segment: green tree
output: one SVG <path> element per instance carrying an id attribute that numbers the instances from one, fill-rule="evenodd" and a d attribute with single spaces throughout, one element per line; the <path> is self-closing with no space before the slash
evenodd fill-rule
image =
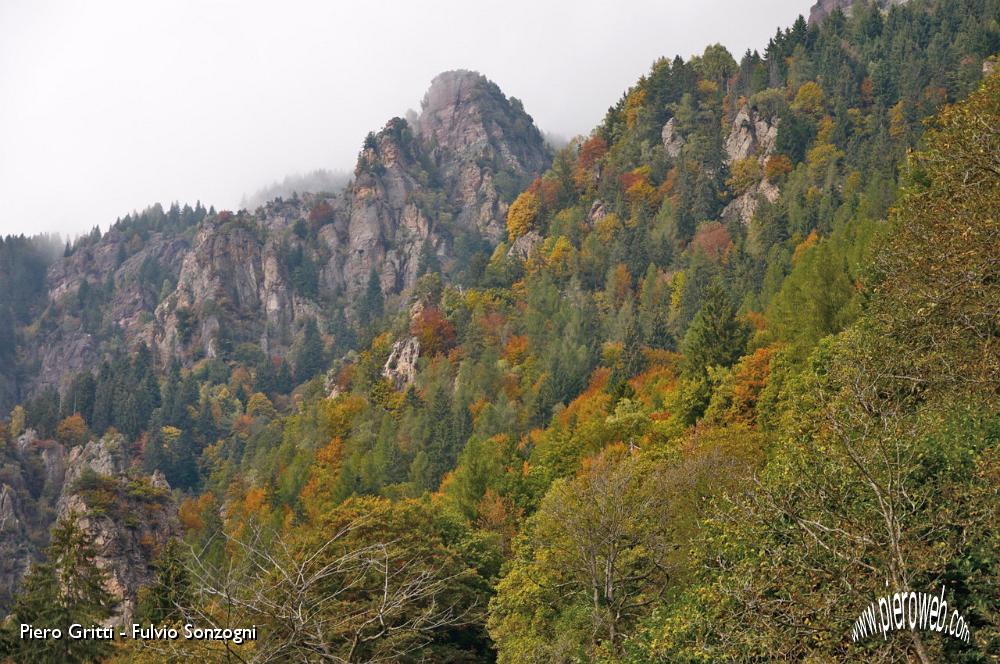
<path id="1" fill-rule="evenodd" d="M 95 562 L 96 552 L 91 537 L 81 527 L 77 513 L 70 513 L 54 527 L 49 544 L 45 551 L 45 562 L 36 564 L 27 575 L 21 590 L 16 596 L 13 612 L 15 619 L 8 629 L 16 629 L 16 623 L 32 624 L 37 627 L 60 628 L 65 634 L 62 639 L 19 639 L 8 636 L 12 655 L 16 661 L 59 664 L 99 661 L 113 651 L 114 641 L 66 638 L 65 631 L 72 622 L 87 626 L 99 624 L 113 615 L 117 601 L 106 589 L 106 574 Z"/>
<path id="2" fill-rule="evenodd" d="M 292 361 L 296 380 L 301 383 L 307 381 L 324 370 L 326 366 L 325 349 L 315 318 L 310 317 L 306 319 L 301 337 L 292 354 Z"/>
<path id="3" fill-rule="evenodd" d="M 700 373 L 713 366 L 730 366 L 743 354 L 748 336 L 748 329 L 738 318 L 736 308 L 718 280 L 713 280 L 705 290 L 701 307 L 688 329 L 682 344 L 686 370 L 692 373 Z"/>
<path id="4" fill-rule="evenodd" d="M 135 621 L 141 623 L 163 624 L 183 620 L 186 612 L 192 605 L 192 578 L 187 568 L 188 561 L 178 540 L 170 539 L 164 546 L 154 564 L 156 574 L 155 581 L 148 587 L 141 590 L 136 604 Z"/>
<path id="5" fill-rule="evenodd" d="M 370 272 L 368 281 L 363 295 L 358 305 L 358 317 L 359 327 L 364 331 L 368 330 L 383 314 L 384 303 L 384 299 L 378 274 L 373 266 Z"/>
<path id="6" fill-rule="evenodd" d="M 644 608 L 663 591 L 673 565 L 670 554 L 674 551 L 666 476 L 656 468 L 619 449 L 607 451 L 591 462 L 575 479 L 559 480 L 550 488 L 537 513 L 528 522 L 526 535 L 517 545 L 516 557 L 490 605 L 489 631 L 498 645 L 500 662 L 595 660 L 617 656 Z"/>

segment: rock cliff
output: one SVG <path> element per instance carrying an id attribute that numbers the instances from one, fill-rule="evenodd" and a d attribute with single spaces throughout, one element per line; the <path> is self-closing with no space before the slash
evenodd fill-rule
<path id="1" fill-rule="evenodd" d="M 341 193 L 277 199 L 253 211 L 209 213 L 185 228 L 120 224 L 98 240 L 53 263 L 47 274 L 48 305 L 27 365 L 38 367 L 20 394 L 21 401 L 47 385 L 63 389 L 72 375 L 98 365 L 112 347 L 134 348 L 142 341 L 155 351 L 161 367 L 176 357 L 187 365 L 199 359 L 224 356 L 242 343 L 251 343 L 270 356 L 285 356 L 308 318 L 326 321 L 336 306 L 351 319 L 373 272 L 387 301 L 408 294 L 422 266 L 437 265 L 446 277 L 470 258 L 455 246 L 475 247 L 487 257 L 505 232 L 505 212 L 512 199 L 551 163 L 542 136 L 518 100 L 506 97 L 495 84 L 476 72 L 454 71 L 437 75 L 423 99 L 420 113 L 392 120 L 365 140 L 352 181 Z"/>
<path id="2" fill-rule="evenodd" d="M 38 438 L 34 431 L 28 430 L 1 451 L 3 463 L 0 473 L 0 610 L 8 609 L 13 594 L 33 562 L 39 558 L 48 538 L 48 530 L 56 520 L 74 511 L 80 515 L 80 524 L 95 545 L 98 553 L 96 564 L 107 572 L 107 590 L 121 602 L 115 620 L 128 620 L 132 613 L 138 589 L 152 580 L 152 561 L 167 539 L 177 532 L 176 511 L 169 488 L 162 475 L 146 476 L 132 467 L 127 458 L 126 442 L 120 434 L 113 434 L 67 450 L 60 444 Z"/>
<path id="3" fill-rule="evenodd" d="M 128 622 L 133 614 L 138 590 L 154 580 L 152 561 L 163 546 L 178 531 L 176 510 L 166 481 L 159 472 L 149 477 L 129 468 L 125 456 L 125 439 L 119 435 L 110 435 L 70 450 L 67 456 L 66 473 L 61 493 L 56 506 L 56 517 L 61 518 L 72 512 L 80 515 L 79 525 L 89 536 L 97 552 L 96 565 L 106 572 L 106 589 L 121 602 L 111 623 Z"/>
<path id="4" fill-rule="evenodd" d="M 773 154 L 776 147 L 779 123 L 778 118 L 768 119 L 745 103 L 736 114 L 724 144 L 726 163 L 730 165 L 753 157 L 760 164 L 762 173 L 769 157 Z M 722 211 L 722 219 L 728 221 L 738 221 L 743 224 L 749 224 L 755 214 L 761 197 L 772 204 L 777 200 L 780 194 L 778 187 L 762 175 L 759 180 L 733 198 Z"/>

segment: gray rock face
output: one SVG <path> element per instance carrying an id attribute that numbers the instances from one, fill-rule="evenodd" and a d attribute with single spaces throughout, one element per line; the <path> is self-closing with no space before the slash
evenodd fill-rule
<path id="1" fill-rule="evenodd" d="M 762 166 L 775 151 L 778 129 L 778 120 L 770 122 L 744 104 L 738 111 L 725 142 L 726 162 L 728 164 L 755 157 Z M 749 224 L 757 210 L 761 197 L 772 203 L 778 199 L 781 190 L 763 176 L 760 181 L 733 199 L 724 209 L 721 216 L 724 221 L 737 221 L 743 224 Z"/>
<path id="2" fill-rule="evenodd" d="M 220 329 L 224 321 L 236 319 L 250 323 L 244 332 L 253 339 L 262 335 L 276 346 L 288 341 L 292 324 L 297 317 L 307 312 L 309 307 L 298 306 L 287 274 L 282 270 L 274 240 L 263 233 L 260 222 L 248 214 L 231 217 L 218 217 L 205 221 L 194 238 L 193 245 L 184 258 L 176 288 L 155 310 L 156 327 L 152 336 L 162 360 L 181 355 L 188 339 L 208 357 L 217 354 Z M 199 323 L 194 332 L 185 330 L 186 318 L 193 315 Z"/>
<path id="3" fill-rule="evenodd" d="M 165 279 L 176 280 L 188 247 L 187 241 L 181 238 L 168 238 L 159 233 L 152 233 L 143 247 L 119 265 L 118 260 L 119 251 L 128 241 L 126 237 L 113 229 L 96 246 L 89 246 L 51 265 L 46 276 L 49 302 L 66 306 L 84 289 L 100 293 L 110 279 L 117 285 L 113 298 L 106 306 L 105 317 L 122 329 L 135 344 L 142 340 L 149 342 L 153 336 L 147 320 L 156 306 L 162 283 L 153 284 L 142 282 L 143 265 L 156 264 Z M 100 357 L 101 349 L 92 335 L 81 324 L 61 326 L 47 333 L 47 337 L 28 349 L 40 366 L 32 386 L 36 389 L 49 386 L 59 387 L 64 376 L 74 374 L 93 366 Z"/>
<path id="4" fill-rule="evenodd" d="M 543 240 L 542 236 L 537 231 L 532 230 L 516 239 L 512 244 L 508 251 L 507 256 L 521 260 L 527 260 L 530 255 L 542 244 Z"/>
<path id="5" fill-rule="evenodd" d="M 607 214 L 604 202 L 598 199 L 593 202 L 587 218 L 588 224 L 593 227 L 608 215 Z"/>
<path id="6" fill-rule="evenodd" d="M 661 138 L 664 146 L 669 157 L 674 158 L 679 156 L 685 142 L 684 138 L 678 133 L 675 118 L 670 118 L 664 125 L 661 131 Z"/>
<path id="7" fill-rule="evenodd" d="M 66 487 L 72 488 L 88 468 L 101 476 L 117 476 L 126 471 L 123 448 L 125 441 L 121 435 L 108 435 L 98 441 L 92 440 L 83 445 L 72 448 L 66 458 L 66 470 L 64 481 Z M 63 490 L 62 499 L 67 496 L 68 492 Z"/>
<path id="8" fill-rule="evenodd" d="M 422 102 L 422 111 L 416 123 L 418 136 L 431 148 L 431 156 L 440 169 L 449 198 L 458 208 L 457 223 L 462 226 L 475 228 L 496 242 L 505 233 L 503 220 L 509 200 L 503 200 L 497 190 L 495 179 L 500 173 L 519 179 L 527 175 L 540 174 L 550 162 L 542 136 L 517 99 L 507 99 L 496 85 L 478 73 L 460 70 L 442 73 L 434 79 Z"/>
<path id="9" fill-rule="evenodd" d="M 777 139 L 778 121 L 769 122 L 761 116 L 754 110 L 749 109 L 747 105 L 743 105 L 737 113 L 725 143 L 726 161 L 730 163 L 756 155 L 762 164 L 774 151 Z"/>
<path id="10" fill-rule="evenodd" d="M 64 451 L 61 444 L 40 440 L 34 430 L 29 429 L 6 446 L 0 445 L 0 615 L 9 607 L 14 593 L 45 543 L 53 512 L 53 504 L 63 487 Z"/>
<path id="11" fill-rule="evenodd" d="M 127 621 L 131 617 L 138 588 L 153 581 L 152 561 L 162 545 L 177 532 L 176 512 L 167 483 L 162 475 L 146 476 L 129 467 L 124 438 L 119 435 L 106 436 L 66 451 L 61 444 L 39 439 L 30 429 L 5 448 L 0 447 L 0 613 L 9 608 L 12 596 L 48 541 L 48 532 L 54 522 L 72 512 L 80 514 L 80 525 L 97 548 L 97 565 L 108 572 L 107 589 L 121 602 L 118 613 L 111 622 Z"/>
<path id="12" fill-rule="evenodd" d="M 420 342 L 415 336 L 395 342 L 383 370 L 383 375 L 393 386 L 397 391 L 403 389 L 415 380 L 417 372 L 417 362 L 420 351 Z"/>
<path id="13" fill-rule="evenodd" d="M 176 509 L 170 496 L 169 487 L 162 475 L 144 476 L 129 471 L 124 454 L 124 437 L 115 434 L 72 449 L 68 455 L 66 477 L 56 507 L 57 519 L 72 513 L 79 514 L 79 526 L 87 533 L 97 552 L 95 563 L 107 573 L 106 589 L 121 602 L 115 615 L 106 624 L 118 624 L 130 622 L 139 589 L 155 580 L 151 562 L 162 546 L 178 532 Z M 84 480 L 87 473 L 88 481 L 101 484 L 97 493 Z"/>
<path id="14" fill-rule="evenodd" d="M 743 224 L 749 224 L 756 212 L 762 197 L 770 203 L 776 202 L 780 194 L 779 188 L 768 180 L 763 179 L 754 186 L 728 203 L 721 214 L 723 221 L 737 221 Z"/>
<path id="15" fill-rule="evenodd" d="M 29 542 L 25 517 L 17 491 L 10 485 L 3 483 L 0 487 L 0 608 L 9 606 L 13 590 L 19 585 L 31 562 L 33 553 Z"/>
<path id="16" fill-rule="evenodd" d="M 496 243 L 504 234 L 506 210 L 510 202 L 498 186 L 499 181 L 523 183 L 542 172 L 550 161 L 540 133 L 517 101 L 505 97 L 496 85 L 475 72 L 455 71 L 436 76 L 424 98 L 420 115 L 410 120 L 394 119 L 366 145 L 359 159 L 355 180 L 334 207 L 343 222 L 322 235 L 332 256 L 323 269 L 323 284 L 354 296 L 365 290 L 372 268 L 377 273 L 384 294 L 406 293 L 415 280 L 422 251 L 432 251 L 446 268 L 451 261 L 448 239 L 456 231 L 475 231 Z M 428 206 L 432 193 L 445 205 Z"/>
<path id="17" fill-rule="evenodd" d="M 286 355 L 307 316 L 323 319 L 325 302 L 354 301 L 366 288 L 373 269 L 387 298 L 405 295 L 415 282 L 422 255 L 436 259 L 446 274 L 455 264 L 452 248 L 456 237 L 472 233 L 496 244 L 505 234 L 505 214 L 512 198 L 551 163 L 541 134 L 518 100 L 506 97 L 495 84 L 473 71 L 452 71 L 436 76 L 423 99 L 421 114 L 392 120 L 364 146 L 353 181 L 341 193 L 301 195 L 264 204 L 252 212 L 210 214 L 198 227 L 172 235 L 156 232 L 140 238 L 135 232 L 112 229 L 98 241 L 51 265 L 47 277 L 49 300 L 58 319 L 29 350 L 40 371 L 21 387 L 20 401 L 48 385 L 64 389 L 70 376 L 97 365 L 107 351 L 101 333 L 85 328 L 75 300 L 82 287 L 113 296 L 94 305 L 102 332 L 117 325 L 130 349 L 143 342 L 156 351 L 161 364 L 179 357 L 185 364 L 249 341 L 270 355 Z M 155 264 L 158 283 L 142 283 Z M 305 263 L 312 272 L 295 274 L 295 269 Z"/>

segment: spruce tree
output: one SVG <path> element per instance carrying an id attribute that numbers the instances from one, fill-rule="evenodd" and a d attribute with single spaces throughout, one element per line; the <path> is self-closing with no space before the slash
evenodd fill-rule
<path id="1" fill-rule="evenodd" d="M 308 318 L 305 324 L 302 338 L 295 349 L 292 359 L 296 381 L 301 382 L 307 381 L 322 371 L 325 366 L 325 351 L 315 318 Z"/>
<path id="2" fill-rule="evenodd" d="M 275 392 L 282 394 L 287 394 L 294 388 L 294 384 L 288 363 L 281 359 L 276 376 L 275 383 Z"/>
<path id="3" fill-rule="evenodd" d="M 177 540 L 171 539 L 166 544 L 155 562 L 156 578 L 153 584 L 141 591 L 137 602 L 135 620 L 140 623 L 161 624 L 184 619 L 184 610 L 191 605 L 191 580 L 182 549 Z"/>
<path id="4" fill-rule="evenodd" d="M 270 357 L 264 356 L 256 365 L 254 375 L 254 387 L 255 391 L 269 395 L 274 394 L 277 388 L 277 378 L 273 363 Z"/>
<path id="5" fill-rule="evenodd" d="M 85 626 L 98 625 L 112 616 L 118 602 L 105 588 L 106 574 L 95 562 L 96 551 L 88 534 L 81 528 L 77 513 L 70 513 L 54 527 L 45 555 L 45 562 L 36 564 L 26 577 L 21 590 L 15 599 L 11 629 L 22 623 L 40 627 L 60 628 L 64 634 L 60 639 L 13 639 L 7 644 L 15 661 L 42 664 L 65 664 L 99 661 L 113 651 L 113 641 L 66 638 L 65 631 L 71 623 L 78 623 Z"/>
<path id="6" fill-rule="evenodd" d="M 699 373 L 711 366 L 729 366 L 737 360 L 745 348 L 749 332 L 737 317 L 736 308 L 718 280 L 713 280 L 705 290 L 702 305 L 688 329 L 683 341 L 683 350 L 686 368 L 690 373 Z"/>
<path id="7" fill-rule="evenodd" d="M 370 272 L 368 283 L 364 294 L 358 309 L 358 319 L 361 329 L 365 330 L 380 318 L 383 314 L 384 300 L 378 275 L 373 266 Z"/>
<path id="8" fill-rule="evenodd" d="M 113 394 L 113 377 L 110 365 L 105 361 L 99 370 L 96 384 L 91 428 L 95 434 L 100 435 L 112 424 Z"/>

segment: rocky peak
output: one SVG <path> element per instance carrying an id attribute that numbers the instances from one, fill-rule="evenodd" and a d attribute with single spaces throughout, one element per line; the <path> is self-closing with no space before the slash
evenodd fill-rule
<path id="1" fill-rule="evenodd" d="M 775 150 L 778 130 L 778 118 L 769 119 L 745 103 L 736 114 L 724 145 L 726 163 L 730 166 L 739 161 L 754 158 L 763 166 Z M 772 203 L 776 201 L 780 193 L 779 188 L 765 177 L 762 178 L 745 191 L 739 193 L 723 210 L 722 217 L 726 220 L 737 220 L 745 225 L 750 223 L 757 209 L 759 200 L 763 198 Z"/>
<path id="2" fill-rule="evenodd" d="M 358 160 L 354 181 L 335 208 L 344 222 L 336 230 L 322 234 L 331 257 L 323 268 L 323 283 L 354 297 L 365 289 L 373 269 L 385 295 L 405 293 L 414 283 L 422 253 L 431 251 L 446 270 L 451 262 L 449 241 L 458 232 L 476 232 L 495 242 L 504 235 L 506 209 L 518 190 L 547 167 L 550 160 L 540 133 L 517 99 L 508 99 L 495 84 L 476 72 L 452 71 L 437 76 L 426 93 L 419 116 L 391 119 L 380 132 L 368 136 Z"/>
<path id="3" fill-rule="evenodd" d="M 415 336 L 395 342 L 383 370 L 383 375 L 393 386 L 397 390 L 401 390 L 414 381 L 417 373 L 417 362 L 420 352 L 420 342 Z"/>
<path id="4" fill-rule="evenodd" d="M 434 79 L 422 102 L 422 111 L 416 122 L 419 136 L 430 147 L 432 160 L 440 170 L 449 198 L 458 209 L 457 222 L 463 226 L 477 229 L 495 242 L 504 234 L 503 218 L 510 200 L 532 175 L 538 174 L 548 166 L 549 158 L 542 136 L 519 100 L 506 97 L 496 84 L 476 72 L 459 70 L 442 73 Z"/>
<path id="5" fill-rule="evenodd" d="M 439 150 L 466 158 L 494 160 L 501 167 L 530 171 L 546 168 L 548 160 L 541 135 L 519 100 L 506 97 L 497 85 L 478 73 L 464 70 L 443 72 L 434 78 L 422 102 L 422 111 L 417 121 L 418 135 Z"/>
<path id="6" fill-rule="evenodd" d="M 668 156 L 675 159 L 679 156 L 685 142 L 684 138 L 677 131 L 677 123 L 675 118 L 670 118 L 664 125 L 661 131 L 661 139 Z"/>
<path id="7" fill-rule="evenodd" d="M 41 331 L 46 338 L 33 346 L 31 362 L 40 369 L 24 390 L 28 395 L 47 385 L 65 389 L 68 378 L 108 357 L 110 332 L 122 331 L 126 348 L 135 349 L 141 341 L 156 352 L 160 367 L 177 358 L 187 365 L 203 357 L 214 358 L 243 343 L 253 343 L 269 356 L 287 355 L 305 320 L 330 314 L 324 307 L 347 304 L 345 315 L 353 317 L 353 303 L 368 285 L 373 270 L 388 300 L 411 289 L 424 257 L 441 266 L 444 276 L 458 266 L 453 247 L 457 238 L 472 235 L 496 244 L 504 235 L 507 206 L 551 161 L 541 135 L 519 101 L 505 96 L 495 84 L 476 72 L 455 71 L 437 75 L 423 99 L 421 114 L 394 119 L 364 140 L 353 181 L 340 193 L 294 196 L 269 202 L 250 212 L 198 212 L 180 224 L 156 205 L 152 214 L 121 224 L 48 268 L 49 313 L 57 322 Z"/>
<path id="8" fill-rule="evenodd" d="M 48 541 L 48 532 L 54 521 L 72 512 L 80 514 L 80 524 L 97 548 L 96 563 L 108 573 L 107 588 L 121 603 L 116 621 L 131 616 L 138 588 L 153 580 L 151 562 L 162 545 L 177 532 L 176 511 L 167 483 L 160 473 L 149 477 L 137 471 L 129 461 L 125 438 L 119 434 L 111 434 L 68 449 L 53 441 L 40 439 L 30 428 L 6 446 L 0 446 L 0 466 L 4 467 L 0 479 L 0 610 L 9 608 L 12 596 Z"/>

